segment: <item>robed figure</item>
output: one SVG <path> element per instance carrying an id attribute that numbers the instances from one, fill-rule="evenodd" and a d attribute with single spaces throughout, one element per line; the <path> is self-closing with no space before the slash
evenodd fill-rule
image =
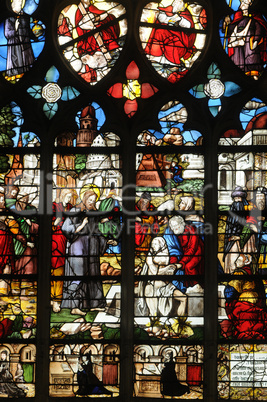
<path id="1" fill-rule="evenodd" d="M 80 310 L 83 308 L 94 310 L 103 310 L 106 304 L 103 293 L 102 283 L 100 277 L 100 256 L 104 254 L 107 246 L 107 240 L 98 229 L 99 217 L 94 215 L 92 211 L 96 210 L 95 203 L 98 196 L 95 191 L 98 191 L 92 186 L 93 190 L 89 190 L 82 194 L 82 202 L 78 206 L 71 209 L 69 213 L 71 216 L 67 217 L 62 226 L 62 231 L 68 240 L 67 244 L 65 266 L 65 271 L 64 275 L 67 277 L 78 277 L 75 279 L 65 280 L 63 287 L 63 295 L 62 308 L 71 308 L 73 314 L 85 314 Z"/>
<path id="2" fill-rule="evenodd" d="M 15 11 L 17 15 L 9 17 L 5 22 L 4 34 L 7 40 L 7 60 L 6 73 L 8 77 L 19 75 L 29 70 L 34 61 L 34 57 L 33 50 L 31 44 L 31 39 L 37 40 L 30 26 L 30 16 L 24 13 L 22 9 L 20 11 L 15 9 L 13 5 L 13 11 Z"/>

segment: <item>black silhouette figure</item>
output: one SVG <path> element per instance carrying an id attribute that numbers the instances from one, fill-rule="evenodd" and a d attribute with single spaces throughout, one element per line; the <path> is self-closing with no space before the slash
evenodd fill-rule
<path id="1" fill-rule="evenodd" d="M 161 394 L 164 396 L 181 396 L 187 393 L 188 395 L 190 392 L 189 387 L 180 383 L 177 378 L 175 370 L 175 363 L 173 360 L 173 353 L 169 351 L 166 355 L 164 363 L 165 363 L 165 366 L 162 371 L 161 376 Z"/>

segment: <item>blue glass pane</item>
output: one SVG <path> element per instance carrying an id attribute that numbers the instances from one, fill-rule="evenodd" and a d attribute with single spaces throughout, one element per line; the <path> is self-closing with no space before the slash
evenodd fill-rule
<path id="1" fill-rule="evenodd" d="M 199 99 L 207 97 L 206 96 L 204 92 L 204 85 L 202 84 L 198 84 L 200 85 L 195 86 L 191 89 L 189 91 L 193 96 Z"/>
<path id="2" fill-rule="evenodd" d="M 224 96 L 228 97 L 240 92 L 241 91 L 241 87 L 233 82 L 229 81 L 225 82 L 225 91 Z"/>
<path id="3" fill-rule="evenodd" d="M 59 72 L 55 66 L 53 66 L 47 71 L 45 79 L 47 82 L 57 82 L 59 78 Z"/>
<path id="4" fill-rule="evenodd" d="M 42 97 L 41 93 L 42 91 L 42 87 L 38 85 L 35 85 L 27 89 L 27 91 L 30 95 L 36 99 L 40 99 Z"/>
<path id="5" fill-rule="evenodd" d="M 61 99 L 64 101 L 72 100 L 80 95 L 80 92 L 73 87 L 69 86 L 63 88 L 62 93 Z"/>
<path id="6" fill-rule="evenodd" d="M 26 0 L 25 3 L 25 7 L 24 5 L 23 11 L 27 14 L 31 15 L 37 8 L 39 3 L 39 0 Z"/>
<path id="7" fill-rule="evenodd" d="M 58 107 L 57 103 L 45 103 L 43 107 L 43 110 L 47 118 L 50 119 L 55 115 L 58 109 Z"/>
<path id="8" fill-rule="evenodd" d="M 212 115 L 215 117 L 217 116 L 220 110 L 221 106 L 221 100 L 219 99 L 209 99 L 208 103 L 209 109 Z"/>
<path id="9" fill-rule="evenodd" d="M 207 75 L 208 79 L 212 79 L 215 78 L 220 79 L 221 75 L 221 72 L 216 63 L 212 63 L 209 68 L 207 72 Z"/>

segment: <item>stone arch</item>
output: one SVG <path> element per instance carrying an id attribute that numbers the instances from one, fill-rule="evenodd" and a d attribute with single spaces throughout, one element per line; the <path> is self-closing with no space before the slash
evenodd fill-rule
<path id="1" fill-rule="evenodd" d="M 142 361 L 147 359 L 149 355 L 150 356 L 153 356 L 154 354 L 153 348 L 149 345 L 140 345 L 136 347 L 134 351 L 135 355 L 135 361 Z"/>

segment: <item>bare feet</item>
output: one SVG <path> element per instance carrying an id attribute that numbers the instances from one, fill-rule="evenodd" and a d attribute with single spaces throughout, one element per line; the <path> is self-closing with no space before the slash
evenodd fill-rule
<path id="1" fill-rule="evenodd" d="M 70 313 L 74 315 L 81 315 L 85 316 L 86 314 L 87 313 L 82 311 L 78 308 L 73 308 L 75 309 L 72 309 Z"/>
<path id="2" fill-rule="evenodd" d="M 58 313 L 56 312 L 60 312 L 61 308 L 60 303 L 58 302 L 54 302 L 56 301 L 52 302 L 52 306 L 53 312 Z"/>

